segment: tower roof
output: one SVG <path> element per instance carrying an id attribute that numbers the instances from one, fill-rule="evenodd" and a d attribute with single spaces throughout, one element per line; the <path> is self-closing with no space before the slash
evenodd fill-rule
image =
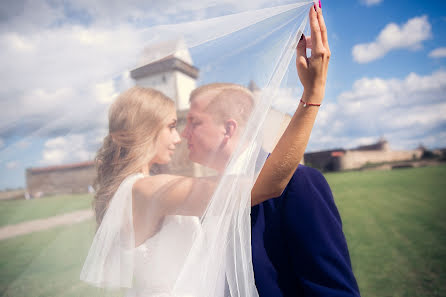
<path id="1" fill-rule="evenodd" d="M 138 79 L 143 77 L 150 76 L 156 74 L 174 70 L 177 70 L 195 79 L 198 77 L 199 69 L 183 61 L 172 55 L 165 58 L 161 60 L 148 64 L 133 70 L 130 72 L 130 76 L 134 79 Z"/>
<path id="2" fill-rule="evenodd" d="M 156 74 L 174 70 L 177 70 L 195 79 L 198 77 L 198 68 L 193 66 L 193 62 L 188 49 L 183 39 L 178 39 L 176 40 L 170 40 L 157 43 L 147 47 L 144 49 L 140 65 L 141 66 L 131 71 L 130 74 L 133 79 L 136 79 Z"/>
<path id="3" fill-rule="evenodd" d="M 140 61 L 139 65 L 141 66 L 153 63 L 160 60 L 164 59 L 167 57 L 172 56 L 177 58 L 188 64 L 193 65 L 193 62 L 189 51 L 183 39 L 176 39 L 174 40 L 168 40 L 156 43 L 151 45 L 144 48 Z"/>

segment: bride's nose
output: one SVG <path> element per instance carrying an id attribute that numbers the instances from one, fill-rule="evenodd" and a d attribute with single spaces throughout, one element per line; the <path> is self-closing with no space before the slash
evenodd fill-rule
<path id="1" fill-rule="evenodd" d="M 181 142 L 181 138 L 178 132 L 175 130 L 173 141 L 174 144 L 179 144 Z"/>

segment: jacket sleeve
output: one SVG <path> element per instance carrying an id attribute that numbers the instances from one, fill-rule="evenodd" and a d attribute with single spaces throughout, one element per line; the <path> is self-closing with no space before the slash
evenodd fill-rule
<path id="1" fill-rule="evenodd" d="M 331 190 L 326 180 L 320 172 L 312 168 L 299 165 L 284 194 L 282 222 L 286 243 L 286 248 L 291 261 L 293 277 L 297 282 L 305 296 L 360 296 L 356 280 L 352 270 L 347 244 L 342 229 L 341 219 L 333 198 Z"/>

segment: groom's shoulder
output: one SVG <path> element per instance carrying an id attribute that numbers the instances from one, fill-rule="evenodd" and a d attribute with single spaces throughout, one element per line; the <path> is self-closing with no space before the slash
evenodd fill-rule
<path id="1" fill-rule="evenodd" d="M 322 173 L 318 170 L 314 168 L 301 164 L 299 164 L 293 176 L 304 175 L 322 176 Z"/>
<path id="2" fill-rule="evenodd" d="M 283 194 L 285 203 L 292 203 L 299 202 L 300 204 L 313 205 L 317 205 L 321 203 L 325 205 L 330 205 L 334 210 L 334 199 L 332 191 L 327 181 L 322 173 L 318 170 L 314 168 L 303 165 L 299 165 L 296 171 L 287 186 Z M 305 196 L 305 200 L 301 198 Z"/>
<path id="3" fill-rule="evenodd" d="M 304 186 L 307 185 L 327 186 L 328 188 L 328 184 L 323 174 L 318 170 L 314 168 L 299 164 L 299 165 L 292 177 L 290 181 L 290 184 L 300 185 Z"/>

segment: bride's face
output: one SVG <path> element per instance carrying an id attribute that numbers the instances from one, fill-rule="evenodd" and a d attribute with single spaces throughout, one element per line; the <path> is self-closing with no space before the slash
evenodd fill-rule
<path id="1" fill-rule="evenodd" d="M 157 139 L 156 148 L 156 153 L 153 159 L 153 163 L 162 164 L 166 164 L 170 162 L 175 149 L 177 144 L 181 142 L 180 137 L 176 128 L 177 122 L 177 118 L 176 113 L 174 110 L 169 116 L 169 120 L 168 124 L 163 127 L 160 131 Z"/>

